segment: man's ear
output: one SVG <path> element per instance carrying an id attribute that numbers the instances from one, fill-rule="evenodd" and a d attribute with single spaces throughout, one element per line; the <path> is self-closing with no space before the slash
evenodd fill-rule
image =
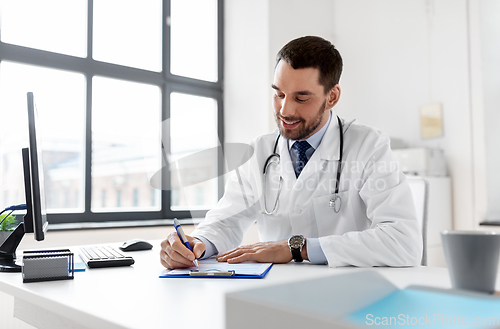
<path id="1" fill-rule="evenodd" d="M 338 102 L 340 98 L 341 93 L 341 89 L 339 84 L 336 84 L 327 94 L 327 108 L 331 108 L 335 106 Z"/>

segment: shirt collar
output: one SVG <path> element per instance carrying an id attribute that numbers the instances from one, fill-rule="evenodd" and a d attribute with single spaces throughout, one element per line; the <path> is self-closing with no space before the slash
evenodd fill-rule
<path id="1" fill-rule="evenodd" d="M 312 135 L 308 138 L 305 140 L 315 149 L 317 149 L 331 121 L 332 114 L 330 110 L 329 112 L 330 112 L 328 120 L 326 124 L 318 131 L 314 134 Z M 290 140 L 289 138 L 288 143 L 288 149 L 290 150 L 295 142 L 297 140 Z"/>

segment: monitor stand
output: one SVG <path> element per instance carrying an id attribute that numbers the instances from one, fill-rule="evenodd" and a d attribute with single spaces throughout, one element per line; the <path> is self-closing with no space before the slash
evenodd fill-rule
<path id="1" fill-rule="evenodd" d="M 24 223 L 20 223 L 16 228 L 7 238 L 0 246 L 0 272 L 22 272 L 22 265 L 16 264 L 16 250 L 21 241 L 25 234 L 24 227 Z"/>

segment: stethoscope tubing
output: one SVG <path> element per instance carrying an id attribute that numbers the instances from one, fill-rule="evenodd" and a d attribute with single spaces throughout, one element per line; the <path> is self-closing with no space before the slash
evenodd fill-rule
<path id="1" fill-rule="evenodd" d="M 340 204 L 341 206 L 342 200 L 338 195 L 340 182 L 343 156 L 343 151 L 344 137 L 343 126 L 341 120 L 339 116 L 337 116 L 338 123 L 339 127 L 339 148 L 340 146 L 339 159 L 337 169 L 336 182 L 335 193 L 334 198 L 330 200 L 330 207 L 334 209 L 334 211 L 338 213 L 340 210 L 340 206 L 337 209 L 336 204 L 337 200 L 340 200 Z M 281 134 L 279 133 L 274 144 L 273 153 L 269 155 L 264 164 L 263 170 L 264 182 L 265 185 L 267 177 L 267 168 L 274 157 L 277 157 L 279 164 L 280 162 L 280 156 L 277 152 L 277 148 L 278 144 Z M 264 192 L 264 213 L 268 215 L 272 215 L 276 212 L 278 205 L 278 201 L 281 190 L 281 183 L 282 178 L 280 176 L 280 183 L 279 190 L 276 201 L 271 212 L 268 211 L 265 202 L 266 202 L 265 193 L 266 185 L 263 190 Z"/>

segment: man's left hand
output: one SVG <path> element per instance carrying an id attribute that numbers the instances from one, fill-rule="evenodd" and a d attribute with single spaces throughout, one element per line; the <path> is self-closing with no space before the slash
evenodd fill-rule
<path id="1" fill-rule="evenodd" d="M 241 246 L 219 256 L 217 258 L 218 262 L 238 263 L 248 261 L 253 261 L 261 263 L 289 263 L 292 259 L 292 255 L 286 239 L 281 241 L 261 242 L 245 246 Z M 307 253 L 304 245 L 302 252 L 303 258 L 307 260 Z"/>

